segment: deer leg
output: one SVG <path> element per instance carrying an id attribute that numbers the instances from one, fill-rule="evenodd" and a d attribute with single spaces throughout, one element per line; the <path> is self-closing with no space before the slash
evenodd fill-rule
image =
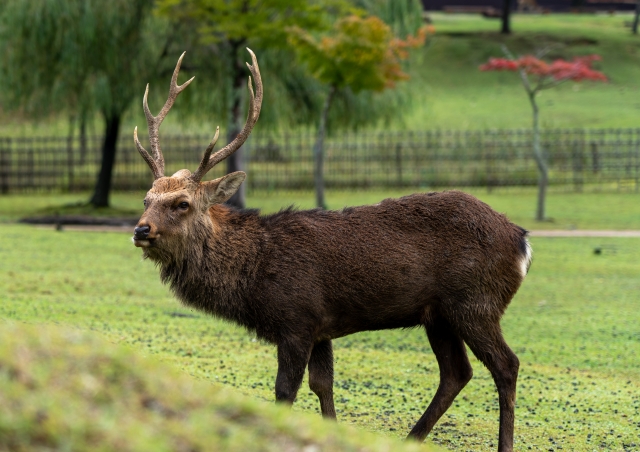
<path id="1" fill-rule="evenodd" d="M 282 343 L 277 346 L 278 368 L 275 389 L 276 401 L 293 404 L 301 384 L 308 361 L 312 346 L 308 346 L 294 343 Z"/>
<path id="2" fill-rule="evenodd" d="M 454 399 L 472 377 L 473 372 L 466 353 L 466 349 L 462 340 L 453 330 L 447 321 L 441 316 L 432 321 L 426 328 L 431 347 L 437 359 L 440 371 L 440 383 L 435 395 L 427 409 L 410 432 L 408 437 L 421 441 L 424 440 L 435 424 L 451 405 Z"/>
<path id="3" fill-rule="evenodd" d="M 489 325 L 476 323 L 472 329 L 466 330 L 463 337 L 475 355 L 488 369 L 491 373 L 497 388 L 499 396 L 500 416 L 499 443 L 498 452 L 511 452 L 513 448 L 514 424 L 514 415 L 516 395 L 516 385 L 519 367 L 519 361 L 517 357 L 504 340 L 499 324 L 497 322 Z"/>
<path id="4" fill-rule="evenodd" d="M 334 406 L 333 391 L 333 360 L 332 345 L 330 340 L 325 340 L 315 344 L 312 350 L 308 365 L 309 375 L 309 388 L 318 396 L 320 403 L 322 416 L 326 418 L 336 419 L 336 414 Z"/>

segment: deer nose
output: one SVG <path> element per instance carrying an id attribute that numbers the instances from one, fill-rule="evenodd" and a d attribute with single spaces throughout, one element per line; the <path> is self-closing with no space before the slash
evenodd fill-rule
<path id="1" fill-rule="evenodd" d="M 137 239 L 143 240 L 147 238 L 150 232 L 150 226 L 140 226 L 135 228 L 134 231 L 134 238 Z"/>

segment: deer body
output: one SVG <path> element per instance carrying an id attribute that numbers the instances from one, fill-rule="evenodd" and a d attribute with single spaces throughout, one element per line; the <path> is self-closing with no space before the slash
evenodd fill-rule
<path id="1" fill-rule="evenodd" d="M 184 304 L 244 326 L 278 347 L 278 371 L 275 388 L 276 400 L 293 403 L 307 367 L 310 387 L 319 398 L 323 416 L 334 419 L 332 339 L 367 330 L 424 326 L 440 368 L 440 386 L 430 404 L 409 435 L 422 441 L 472 376 L 465 343 L 490 371 L 498 389 L 500 405 L 499 451 L 512 451 L 516 380 L 519 362 L 502 337 L 499 320 L 526 275 L 532 255 L 523 230 L 474 197 L 457 191 L 412 195 L 368 206 L 352 207 L 337 211 L 288 209 L 272 215 L 262 216 L 256 211 L 234 209 L 221 204 L 233 195 L 245 178 L 244 173 L 232 173 L 212 181 L 200 182 L 206 171 L 240 146 L 258 117 L 262 91 L 257 63 L 252 53 L 257 95 L 251 95 L 250 118 L 238 138 L 212 156 L 215 137 L 195 173 L 182 169 L 169 178 L 164 176 L 164 162 L 159 147 L 157 128 L 179 92 L 190 82 L 178 87 L 176 83 L 181 57 L 174 73 L 169 100 L 157 118 L 150 115 L 144 99 L 154 156 L 147 153 L 136 138 L 136 145 L 157 178 L 145 199 L 145 210 L 135 230 L 134 243 L 160 267 L 161 277 Z"/>
<path id="2" fill-rule="evenodd" d="M 481 297 L 487 283 L 496 285 L 497 294 L 490 307 L 471 300 L 468 310 L 491 311 L 499 318 L 523 279 L 521 261 L 526 258 L 522 251 L 523 231 L 473 197 L 460 192 L 411 195 L 397 200 L 386 200 L 377 205 L 356 207 L 333 212 L 320 210 L 302 211 L 288 210 L 269 216 L 260 216 L 254 211 L 239 211 L 221 206 L 210 207 L 211 225 L 203 225 L 204 230 L 196 235 L 202 242 L 188 241 L 186 252 L 175 259 L 164 260 L 148 249 L 148 256 L 160 265 L 162 279 L 168 283 L 178 298 L 187 305 L 240 324 L 253 331 L 262 339 L 277 344 L 295 330 L 313 342 L 341 337 L 355 332 L 422 325 L 437 311 L 455 309 L 461 298 Z M 503 276 L 496 282 L 496 273 Z"/>

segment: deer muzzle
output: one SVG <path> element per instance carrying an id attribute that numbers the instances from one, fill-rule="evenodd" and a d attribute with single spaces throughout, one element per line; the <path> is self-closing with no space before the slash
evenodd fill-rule
<path id="1" fill-rule="evenodd" d="M 152 240 L 149 236 L 151 229 L 147 224 L 142 226 L 137 226 L 134 230 L 133 242 L 136 247 L 147 247 L 151 246 L 151 240 Z"/>

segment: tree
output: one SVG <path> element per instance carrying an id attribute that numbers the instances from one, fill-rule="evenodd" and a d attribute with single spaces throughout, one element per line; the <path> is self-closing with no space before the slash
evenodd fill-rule
<path id="1" fill-rule="evenodd" d="M 331 34 L 323 37 L 319 40 L 306 31 L 298 27 L 291 27 L 289 40 L 296 49 L 300 60 L 308 67 L 312 75 L 327 86 L 327 93 L 320 117 L 317 138 L 314 148 L 314 176 L 316 192 L 316 206 L 325 208 L 323 168 L 324 156 L 324 140 L 327 128 L 327 119 L 332 102 L 337 91 L 347 88 L 356 93 L 363 90 L 381 91 L 394 87 L 397 81 L 405 80 L 409 77 L 401 70 L 400 61 L 408 57 L 407 49 L 422 45 L 426 37 L 426 28 L 422 28 L 417 36 L 402 40 L 394 36 L 389 26 L 376 16 L 364 17 L 353 15 L 337 21 Z"/>
<path id="2" fill-rule="evenodd" d="M 533 118 L 533 153 L 538 169 L 538 194 L 535 220 L 540 221 L 546 220 L 545 211 L 546 192 L 548 184 L 548 168 L 547 159 L 540 145 L 539 110 L 535 97 L 543 90 L 555 87 L 567 81 L 579 82 L 585 80 L 600 81 L 607 82 L 607 77 L 601 72 L 592 69 L 592 63 L 601 59 L 598 55 L 592 55 L 580 57 L 576 57 L 571 61 L 560 59 L 548 63 L 532 55 L 528 55 L 515 59 L 505 47 L 504 51 L 508 58 L 490 58 L 488 63 L 480 66 L 480 71 L 507 71 L 518 72 L 532 108 Z"/>
<path id="3" fill-rule="evenodd" d="M 273 54 L 287 45 L 287 30 L 289 26 L 297 26 L 312 31 L 324 30 L 330 27 L 332 17 L 330 13 L 339 14 L 348 8 L 348 4 L 342 0 L 320 1 L 276 0 L 233 0 L 223 1 L 201 0 L 158 0 L 158 13 L 176 22 L 189 24 L 198 31 L 198 44 L 203 47 L 211 48 L 222 61 L 224 69 L 218 73 L 217 82 L 227 88 L 228 94 L 223 95 L 228 124 L 227 139 L 230 143 L 240 130 L 242 122 L 242 100 L 247 79 L 247 73 L 244 64 L 244 48 L 249 45 L 261 59 L 261 66 L 264 59 L 263 55 L 268 48 Z M 243 153 L 241 148 L 227 159 L 227 172 L 243 170 Z M 227 203 L 240 207 L 245 205 L 244 184 Z"/>
<path id="4" fill-rule="evenodd" d="M 640 0 L 636 0 L 636 4 L 633 23 L 632 24 L 632 33 L 634 34 L 638 34 L 638 25 L 640 21 Z"/>
<path id="5" fill-rule="evenodd" d="M 12 89 L 2 90 L 5 109 L 21 109 L 35 117 L 54 112 L 68 111 L 71 117 L 77 114 L 84 115 L 93 110 L 99 111 L 104 119 L 104 136 L 101 167 L 90 203 L 97 207 L 108 206 L 112 173 L 116 155 L 116 146 L 122 117 L 134 97 L 139 95 L 140 87 L 156 72 L 166 38 L 164 21 L 152 16 L 153 0 L 88 0 L 80 2 L 71 0 L 38 0 L 34 1 L 8 0 L 0 14 L 0 56 L 1 60 L 0 81 Z"/>
<path id="6" fill-rule="evenodd" d="M 513 0 L 503 0 L 503 4 L 501 18 L 501 34 L 510 34 L 511 32 L 510 18 L 511 14 L 511 9 Z"/>
<path id="7" fill-rule="evenodd" d="M 392 33 L 396 36 L 401 38 L 418 33 L 425 23 L 424 16 L 424 8 L 421 0 L 396 0 L 392 1 L 386 0 L 353 0 L 356 6 L 366 11 L 369 15 L 378 17 L 385 23 L 390 26 Z"/>

